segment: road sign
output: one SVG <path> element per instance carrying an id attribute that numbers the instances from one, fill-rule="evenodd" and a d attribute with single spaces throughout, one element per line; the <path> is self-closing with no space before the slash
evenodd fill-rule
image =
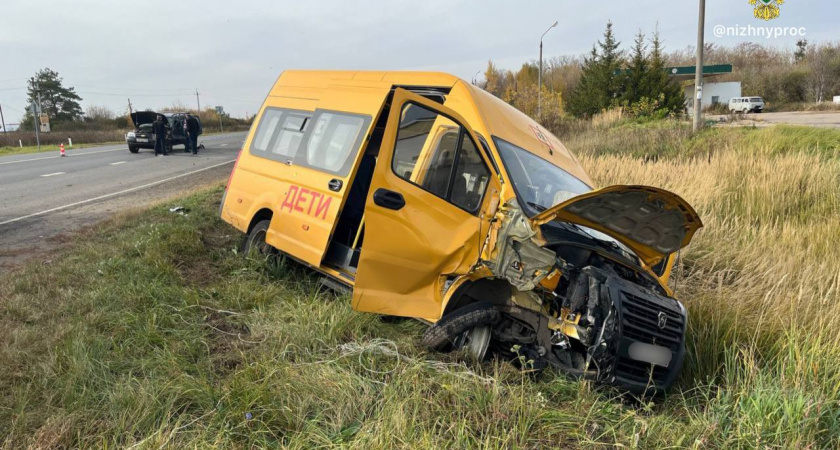
<path id="1" fill-rule="evenodd" d="M 43 132 L 49 133 L 50 131 L 50 125 L 49 116 L 46 114 L 41 113 L 39 117 L 40 125 L 40 131 Z"/>

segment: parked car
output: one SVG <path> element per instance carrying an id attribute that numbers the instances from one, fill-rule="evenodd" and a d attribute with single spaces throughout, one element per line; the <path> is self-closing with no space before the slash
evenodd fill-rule
<path id="1" fill-rule="evenodd" d="M 167 122 L 167 134 L 165 142 L 167 152 L 171 152 L 174 145 L 186 145 L 186 137 L 183 132 L 183 124 L 186 119 L 186 113 L 159 113 L 152 111 L 139 111 L 131 114 L 131 118 L 135 126 L 135 130 L 127 133 L 126 140 L 130 153 L 136 153 L 141 149 L 154 149 L 155 143 L 155 138 L 152 128 L 152 124 L 159 114 L 164 116 Z M 199 137 L 202 129 L 200 119 L 195 116 L 191 117 L 199 123 Z"/>
<path id="2" fill-rule="evenodd" d="M 463 347 L 480 359 L 492 354 L 537 370 L 552 368 L 566 374 L 614 385 L 638 394 L 663 392 L 674 382 L 684 360 L 687 316 L 667 284 L 676 256 L 703 224 L 697 214 L 679 195 L 654 187 L 621 185 L 597 189 L 575 156 L 554 136 L 529 117 L 485 91 L 451 75 L 438 73 L 285 71 L 271 89 L 236 161 L 220 206 L 221 218 L 244 233 L 242 252 L 286 255 L 322 274 L 322 283 L 332 288 L 352 290 L 352 307 L 357 311 L 416 318 L 430 324 L 422 340 L 428 348 L 443 351 Z"/>
<path id="3" fill-rule="evenodd" d="M 729 110 L 734 113 L 736 112 L 745 113 L 753 112 L 760 113 L 764 110 L 765 104 L 761 97 L 738 97 L 730 99 Z"/>

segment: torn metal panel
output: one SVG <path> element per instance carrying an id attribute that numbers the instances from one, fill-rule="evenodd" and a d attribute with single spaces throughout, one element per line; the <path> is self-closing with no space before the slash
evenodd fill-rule
<path id="1" fill-rule="evenodd" d="M 555 264 L 556 255 L 552 250 L 542 248 L 537 231 L 524 214 L 515 200 L 510 200 L 497 212 L 495 225 L 491 230 L 491 238 L 495 233 L 495 244 L 490 252 L 491 258 L 483 263 L 492 271 L 494 276 L 504 278 L 520 291 L 526 291 L 533 290 L 539 282 L 549 274 Z"/>

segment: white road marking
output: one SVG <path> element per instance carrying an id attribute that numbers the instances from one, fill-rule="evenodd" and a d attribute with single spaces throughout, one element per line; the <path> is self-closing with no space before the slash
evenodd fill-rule
<path id="1" fill-rule="evenodd" d="M 52 159 L 61 158 L 61 156 L 51 156 L 49 157 L 44 157 L 13 161 L 4 162 L 0 162 L 0 165 L 3 165 L 19 163 Z M 119 151 L 124 151 L 127 149 L 113 149 L 111 150 L 106 150 L 90 152 L 75 154 L 68 154 L 67 157 L 74 157 L 90 155 L 102 153 L 112 152 Z"/>
<path id="2" fill-rule="evenodd" d="M 219 147 L 227 147 L 225 146 L 230 145 L 226 143 L 224 144 L 219 144 Z"/>
<path id="3" fill-rule="evenodd" d="M 104 199 L 128 193 L 157 185 L 180 178 L 223 166 L 234 162 L 236 160 L 230 160 L 225 162 L 217 164 L 157 181 L 143 185 L 85 200 L 80 201 L 57 207 L 31 214 L 0 222 L 0 226 L 43 215 L 82 205 Z"/>
<path id="4" fill-rule="evenodd" d="M 112 152 L 121 151 L 126 151 L 128 147 L 120 147 L 122 148 L 114 149 L 104 150 L 81 153 L 68 153 L 66 157 L 72 157 L 92 155 L 96 154 Z M 31 158 L 29 159 L 12 161 L 0 162 L 0 165 L 4 165 L 27 162 L 38 161 L 50 159 L 61 158 L 61 156 L 49 156 L 45 157 Z M 223 139 L 226 137 L 222 136 L 216 139 Z"/>
<path id="5" fill-rule="evenodd" d="M 67 172 L 55 172 L 57 173 L 53 173 L 41 175 L 41 177 L 50 177 L 54 176 L 61 175 L 65 174 Z"/>
<path id="6" fill-rule="evenodd" d="M 126 163 L 126 161 L 120 161 L 116 162 L 110 163 L 110 165 L 117 165 Z"/>

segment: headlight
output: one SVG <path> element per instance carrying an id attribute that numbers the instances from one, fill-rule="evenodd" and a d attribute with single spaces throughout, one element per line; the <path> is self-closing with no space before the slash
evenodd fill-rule
<path id="1" fill-rule="evenodd" d="M 127 134 L 127 138 L 135 138 L 136 136 L 134 132 L 128 132 Z"/>

